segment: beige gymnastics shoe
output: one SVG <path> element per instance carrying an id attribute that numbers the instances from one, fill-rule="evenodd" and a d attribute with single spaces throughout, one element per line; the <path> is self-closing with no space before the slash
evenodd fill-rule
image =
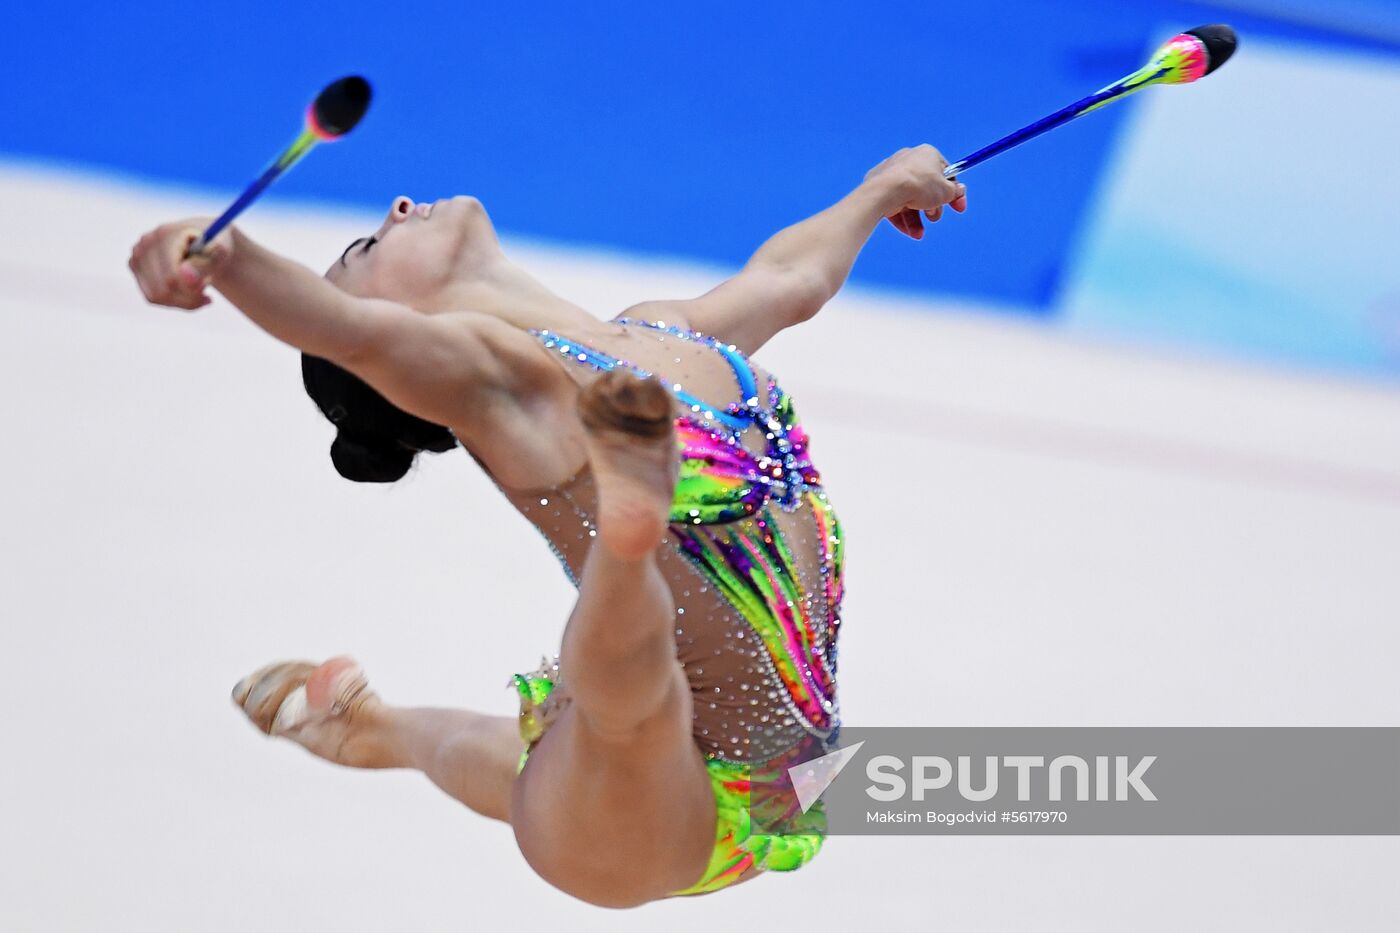
<path id="1" fill-rule="evenodd" d="M 370 689 L 362 668 L 350 657 L 337 657 L 318 665 L 303 661 L 278 662 L 267 666 L 243 679 L 233 689 L 232 698 L 258 729 L 267 734 L 292 740 L 325 760 L 353 767 L 379 767 L 380 763 L 364 760 L 365 746 L 376 744 L 352 741 L 370 725 L 374 713 L 382 704 Z"/>

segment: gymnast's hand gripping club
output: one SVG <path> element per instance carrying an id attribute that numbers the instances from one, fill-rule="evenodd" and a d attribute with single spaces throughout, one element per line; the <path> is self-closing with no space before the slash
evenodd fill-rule
<path id="1" fill-rule="evenodd" d="M 338 80 L 324 88 L 306 111 L 306 127 L 289 147 L 274 160 L 266 169 L 201 236 L 190 245 L 187 255 L 195 256 L 276 180 L 293 166 L 319 142 L 337 140 L 352 130 L 366 113 L 372 97 L 370 84 L 360 76 L 350 76 Z"/>
<path id="2" fill-rule="evenodd" d="M 947 167 L 944 176 L 953 179 L 966 170 L 1083 115 L 1154 84 L 1187 84 L 1213 73 L 1233 55 L 1237 47 L 1237 37 L 1232 27 L 1217 24 L 1199 27 L 1176 36 L 1161 46 L 1149 63 L 1131 75 L 1037 122 L 1023 128 Z"/>

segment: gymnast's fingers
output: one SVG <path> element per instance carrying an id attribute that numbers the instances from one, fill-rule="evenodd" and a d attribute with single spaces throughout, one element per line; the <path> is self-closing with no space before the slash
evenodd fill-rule
<path id="1" fill-rule="evenodd" d="M 145 246 L 138 245 L 138 251 L 132 256 L 131 264 L 139 286 L 148 302 L 155 304 L 166 304 L 170 293 L 170 284 L 158 251 L 149 244 Z"/>
<path id="2" fill-rule="evenodd" d="M 164 268 L 161 227 L 142 236 L 134 248 L 128 264 L 147 300 L 157 304 L 163 303 L 169 289 L 168 271 Z"/>
<path id="3" fill-rule="evenodd" d="M 210 303 L 204 291 L 208 281 L 207 262 L 198 257 L 188 257 L 189 246 L 199 237 L 198 231 L 184 224 L 170 224 L 157 230 L 158 245 L 149 250 L 153 258 L 150 277 L 154 284 L 153 290 L 159 303 L 187 310 L 194 310 Z"/>
<path id="4" fill-rule="evenodd" d="M 148 260 L 142 250 L 142 242 L 138 242 L 133 250 L 128 262 L 128 267 L 136 281 L 138 286 L 147 302 L 156 303 L 147 272 Z"/>
<path id="5" fill-rule="evenodd" d="M 916 240 L 923 239 L 924 228 L 920 213 L 917 209 L 907 208 L 900 213 L 906 234 Z"/>
<path id="6" fill-rule="evenodd" d="M 160 298 L 162 304 L 187 310 L 199 307 L 204 300 L 203 289 L 200 274 L 183 263 L 173 268 L 163 263 L 162 270 Z"/>

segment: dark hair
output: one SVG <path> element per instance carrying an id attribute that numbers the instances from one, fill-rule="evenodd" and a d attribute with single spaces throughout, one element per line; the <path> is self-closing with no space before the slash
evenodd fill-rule
<path id="1" fill-rule="evenodd" d="M 454 435 L 446 428 L 408 413 L 398 408 L 358 377 L 325 359 L 303 354 L 301 359 L 304 388 L 326 418 L 337 426 L 337 435 L 330 449 L 332 461 L 341 476 L 357 482 L 394 482 L 406 475 L 419 451 L 444 452 L 458 445 Z"/>

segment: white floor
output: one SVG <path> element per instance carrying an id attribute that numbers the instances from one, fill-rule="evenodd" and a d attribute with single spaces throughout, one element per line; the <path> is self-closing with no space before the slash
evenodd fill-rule
<path id="1" fill-rule="evenodd" d="M 460 453 L 435 457 L 394 488 L 363 488 L 338 480 L 325 454 L 331 432 L 301 391 L 296 358 L 220 304 L 196 315 L 145 306 L 124 269 L 130 243 L 155 222 L 219 207 L 199 195 L 163 194 L 13 166 L 0 172 L 0 434 L 4 545 L 0 581 L 0 929 L 138 931 L 553 929 L 710 931 L 718 928 L 1058 930 L 1392 930 L 1397 922 L 1400 840 L 1388 838 L 834 838 L 811 868 L 721 895 L 614 914 L 558 895 L 527 869 L 505 828 L 473 817 L 414 775 L 345 773 L 256 734 L 227 703 L 228 687 L 271 658 L 355 653 L 388 699 L 513 712 L 505 677 L 555 647 L 571 591 L 542 544 Z M 848 535 L 849 597 L 842 656 L 843 702 L 849 724 L 1400 725 L 1400 388 L 1145 355 L 1068 339 L 1038 327 L 885 297 L 845 295 L 809 327 L 783 337 L 762 356 L 796 394 Z M 517 256 L 559 290 L 604 315 L 642 298 L 694 294 L 721 272 L 517 245 Z M 370 218 L 258 208 L 244 226 L 318 268 Z"/>

